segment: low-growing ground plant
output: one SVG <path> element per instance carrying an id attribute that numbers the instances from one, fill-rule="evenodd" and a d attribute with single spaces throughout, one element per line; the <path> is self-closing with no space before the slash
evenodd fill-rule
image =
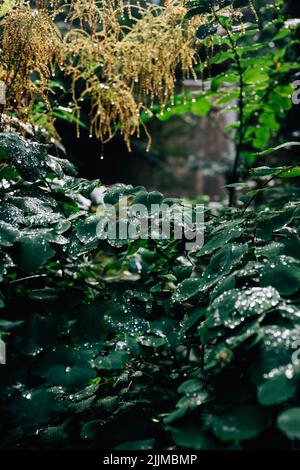
<path id="1" fill-rule="evenodd" d="M 142 449 L 179 447 L 194 449 L 279 447 L 292 448 L 299 437 L 299 345 L 300 323 L 299 298 L 300 281 L 299 244 L 299 188 L 289 183 L 270 189 L 269 207 L 252 210 L 222 208 L 216 213 L 208 207 L 206 213 L 206 241 L 201 249 L 187 253 L 181 240 L 125 240 L 117 243 L 98 239 L 96 231 L 101 215 L 93 198 L 95 188 L 101 188 L 99 181 L 87 181 L 77 177 L 72 165 L 48 154 L 45 146 L 24 140 L 16 134 L 1 134 L 0 139 L 2 176 L 0 226 L 2 288 L 0 329 L 7 348 L 7 365 L 1 367 L 1 445 L 5 448 L 91 448 Z M 130 196 L 131 201 L 163 202 L 164 198 L 160 193 L 147 193 L 144 188 L 116 185 L 102 189 L 105 203 L 118 204 L 120 197 Z M 299 167 L 276 171 L 270 178 L 299 175 Z M 178 200 L 169 200 L 168 205 L 181 204 Z"/>
<path id="2" fill-rule="evenodd" d="M 300 167 L 297 151 L 299 144 L 284 129 L 285 114 L 291 107 L 291 83 L 294 78 L 297 41 L 290 26 L 276 7 L 284 5 L 282 1 L 267 2 L 196 0 L 187 2 L 167 2 L 166 9 L 184 3 L 180 25 L 189 23 L 205 46 L 206 53 L 197 71 L 210 78 L 210 88 L 182 103 L 178 96 L 169 104 L 175 83 L 175 69 L 169 81 L 162 80 L 167 88 L 167 95 L 151 103 L 152 86 L 129 90 L 133 103 L 140 92 L 144 101 L 150 100 L 149 110 L 164 119 L 190 111 L 206 116 L 229 105 L 238 113 L 238 122 L 233 126 L 236 155 L 229 184 L 230 202 L 204 205 L 205 229 L 203 246 L 188 250 L 185 241 L 177 239 L 172 231 L 169 239 L 99 237 L 99 228 L 105 217 L 104 204 L 115 208 L 116 224 L 123 224 L 121 205 L 125 197 L 130 207 L 141 203 L 147 208 L 149 221 L 153 219 L 152 204 L 165 204 L 173 211 L 180 210 L 188 201 L 166 198 L 159 192 L 121 184 L 106 187 L 98 180 L 91 181 L 82 179 L 68 159 L 52 155 L 53 148 L 8 128 L 3 120 L 0 136 L 0 375 L 0 449 L 195 449 L 298 449 L 300 436 L 300 296 L 299 185 Z M 88 17 L 90 29 L 99 10 L 84 11 L 85 1 L 73 1 L 72 19 L 80 28 L 64 37 L 64 41 L 74 41 L 76 68 L 69 63 L 67 71 L 76 80 L 95 80 L 98 63 L 91 67 L 82 18 Z M 36 42 L 40 82 L 24 70 L 22 81 L 12 82 L 26 88 L 35 118 L 34 108 L 48 86 L 49 70 L 40 62 L 53 52 Z M 15 17 L 28 10 L 28 4 L 16 10 L 16 2 L 5 2 L 0 15 L 10 15 L 0 26 L 13 29 Z M 10 98 L 2 119 L 20 119 L 24 103 L 20 95 L 16 103 Z M 112 113 L 112 133 L 123 127 L 125 138 L 130 138 L 133 122 L 127 114 L 122 122 Z M 106 77 L 117 76 L 115 59 L 109 65 Z M 156 20 L 152 8 L 140 21 Z M 140 36 L 133 27 L 123 41 L 130 41 L 130 34 Z M 260 7 L 264 9 L 266 24 L 261 24 Z M 51 22 L 52 39 L 57 39 Z M 44 32 L 49 20 L 41 24 Z M 84 69 L 92 73 L 83 78 Z M 116 2 L 122 10 L 125 2 Z M 216 70 L 220 63 L 226 70 Z M 78 50 L 79 35 L 83 42 Z"/>

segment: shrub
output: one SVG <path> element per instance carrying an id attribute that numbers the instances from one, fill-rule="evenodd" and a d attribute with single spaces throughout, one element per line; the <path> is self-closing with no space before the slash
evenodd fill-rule
<path id="1" fill-rule="evenodd" d="M 1 366 L 1 415 L 0 432 L 2 448 L 59 449 L 92 448 L 140 449 L 169 448 L 207 449 L 292 448 L 299 437 L 299 397 L 300 369 L 298 357 L 300 326 L 299 295 L 300 283 L 299 240 L 298 233 L 300 212 L 299 187 L 287 183 L 269 190 L 269 206 L 256 209 L 220 208 L 217 213 L 206 207 L 205 246 L 188 254 L 179 240 L 164 241 L 140 240 L 109 244 L 109 240 L 98 240 L 95 229 L 100 217 L 94 197 L 94 189 L 101 187 L 106 203 L 117 204 L 120 196 L 129 195 L 132 201 L 164 199 L 159 193 L 147 193 L 144 188 L 119 185 L 103 188 L 98 180 L 91 182 L 77 177 L 74 167 L 66 161 L 49 155 L 46 146 L 24 140 L 16 134 L 0 134 L 1 188 L 0 230 L 2 289 L 0 330 L 7 347 L 7 366 Z M 296 176 L 300 170 L 294 166 L 288 170 L 272 169 L 256 171 L 252 177 L 268 178 Z M 180 204 L 178 200 L 168 200 L 168 204 Z"/>

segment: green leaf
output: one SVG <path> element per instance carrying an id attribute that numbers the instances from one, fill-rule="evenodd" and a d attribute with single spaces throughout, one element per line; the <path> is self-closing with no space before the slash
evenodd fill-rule
<path id="1" fill-rule="evenodd" d="M 242 235 L 243 229 L 240 227 L 235 227 L 231 228 L 225 229 L 215 235 L 206 243 L 204 245 L 198 252 L 198 255 L 206 255 L 210 254 L 217 249 L 224 246 L 227 242 Z"/>
<path id="2" fill-rule="evenodd" d="M 36 271 L 54 256 L 55 252 L 46 240 L 38 235 L 36 236 L 24 236 L 20 238 L 20 242 L 16 248 L 16 251 L 14 255 L 14 260 L 25 273 L 31 273 Z"/>
<path id="3" fill-rule="evenodd" d="M 202 382 L 200 380 L 196 379 L 189 379 L 181 384 L 177 389 L 178 393 L 184 393 L 184 394 L 196 392 L 200 390 L 203 386 Z"/>
<path id="4" fill-rule="evenodd" d="M 129 298 L 126 295 L 116 296 L 116 299 L 108 302 L 102 306 L 102 312 L 106 311 L 103 320 L 106 328 L 114 332 L 125 333 L 129 335 L 142 335 L 145 331 L 149 329 L 149 323 L 143 316 L 143 306 L 139 302 Z"/>
<path id="5" fill-rule="evenodd" d="M 97 228 L 101 218 L 100 216 L 92 216 L 88 217 L 85 217 L 77 223 L 76 230 L 76 235 L 81 242 L 85 244 L 91 244 L 89 243 L 97 244 L 98 242 Z"/>
<path id="6" fill-rule="evenodd" d="M 299 291 L 300 287 L 300 265 L 292 258 L 291 258 L 282 255 L 281 259 L 273 261 L 268 265 L 264 266 L 261 271 L 260 278 L 260 285 L 263 287 L 272 285 L 280 294 L 286 296 L 294 294 Z"/>
<path id="7" fill-rule="evenodd" d="M 20 234 L 19 230 L 12 225 L 2 221 L 0 221 L 0 245 L 4 246 L 6 247 L 11 246 L 19 239 L 20 235 Z"/>
<path id="8" fill-rule="evenodd" d="M 236 289 L 229 290 L 213 301 L 209 306 L 207 310 L 207 318 L 204 325 L 209 328 L 214 328 L 218 326 L 224 326 L 233 329 L 243 323 L 246 319 L 248 317 L 260 315 L 269 310 L 277 306 L 280 300 L 280 296 L 276 290 L 270 287 L 266 288 L 251 288 L 242 290 Z"/>
<path id="9" fill-rule="evenodd" d="M 216 92 L 222 84 L 223 85 L 229 83 L 236 83 L 240 80 L 237 74 L 236 75 L 232 69 L 229 73 L 225 72 L 220 74 L 213 78 L 211 84 L 211 88 L 212 92 Z"/>
<path id="10" fill-rule="evenodd" d="M 24 224 L 25 223 L 25 219 L 23 211 L 14 205 L 9 203 L 2 202 L 0 208 L 0 221 L 10 224 L 16 227 L 20 224 Z"/>
<path id="11" fill-rule="evenodd" d="M 198 97 L 195 102 L 192 103 L 191 107 L 191 111 L 196 115 L 200 116 L 204 116 L 208 114 L 211 108 L 211 104 L 210 103 L 206 98 L 202 97 Z"/>
<path id="12" fill-rule="evenodd" d="M 180 408 L 189 409 L 193 409 L 198 407 L 206 402 L 210 400 L 210 395 L 208 391 L 203 389 L 192 393 L 187 393 L 177 402 L 176 407 Z"/>
<path id="13" fill-rule="evenodd" d="M 117 184 L 112 187 L 108 188 L 107 189 L 104 196 L 104 201 L 106 204 L 110 204 L 114 205 L 119 202 L 119 199 L 130 192 L 131 189 L 133 192 L 133 188 L 124 184 Z"/>
<path id="14" fill-rule="evenodd" d="M 259 148 L 264 148 L 268 143 L 270 139 L 271 136 L 269 128 L 264 126 L 258 126 L 254 131 L 254 138 L 252 142 L 252 145 L 256 148 L 261 149 Z"/>
<path id="15" fill-rule="evenodd" d="M 105 303 L 99 300 L 95 300 L 94 302 L 90 302 L 79 306 L 76 311 L 76 321 L 73 325 L 70 332 L 73 338 L 80 343 L 82 342 L 91 343 L 101 344 L 101 343 L 105 337 L 106 331 L 103 317 L 102 313 L 105 307 Z"/>
<path id="16" fill-rule="evenodd" d="M 203 287 L 203 280 L 200 278 L 190 278 L 192 279 L 187 279 L 178 285 L 176 290 L 172 296 L 172 299 L 176 302 L 183 302 L 198 294 L 202 289 Z"/>
<path id="17" fill-rule="evenodd" d="M 269 75 L 263 67 L 254 65 L 249 67 L 248 67 L 244 74 L 244 82 L 248 84 L 255 84 L 267 81 L 269 80 Z"/>
<path id="18" fill-rule="evenodd" d="M 56 365 L 47 370 L 44 376 L 47 385 L 58 385 L 68 389 L 80 388 L 87 384 L 89 380 L 93 379 L 96 375 L 95 371 L 87 364 L 77 364 L 79 365 L 72 366 Z"/>
<path id="19" fill-rule="evenodd" d="M 59 330 L 60 326 L 58 320 L 50 316 L 46 317 L 36 313 L 32 313 L 29 319 L 27 319 L 22 326 L 21 335 L 18 337 L 17 344 L 18 349 L 24 354 L 28 354 L 33 356 L 37 356 L 44 348 L 48 346 L 50 342 L 54 342 Z"/>
<path id="20" fill-rule="evenodd" d="M 32 428 L 48 422 L 53 415 L 61 410 L 60 405 L 55 400 L 53 394 L 43 389 L 39 389 L 25 392 L 24 397 L 11 403 L 8 410 L 11 418 L 11 423 L 15 426 L 21 426 L 25 429 Z"/>
<path id="21" fill-rule="evenodd" d="M 269 211 L 261 211 L 258 216 L 257 225 L 257 235 L 267 241 L 271 240 L 272 236 L 272 233 L 280 229 L 285 226 L 288 226 L 294 218 L 295 211 L 295 207 L 289 207 L 287 208 L 283 208 L 283 210 L 277 212 Z"/>
<path id="22" fill-rule="evenodd" d="M 47 154 L 46 160 L 46 164 L 48 168 L 56 174 L 59 178 L 63 178 L 65 174 L 69 175 L 74 176 L 77 174 L 76 170 L 73 164 L 67 160 L 52 156 L 48 155 Z"/>
<path id="23" fill-rule="evenodd" d="M 226 51 L 223 51 L 217 54 L 213 57 L 213 63 L 216 64 L 220 64 L 224 62 L 234 58 L 233 52 L 230 50 Z M 233 95 L 236 97 L 236 94 Z"/>
<path id="24" fill-rule="evenodd" d="M 205 309 L 203 308 L 196 308 L 186 314 L 181 324 L 181 328 L 179 333 L 184 335 L 186 331 L 193 327 L 198 321 L 200 319 L 205 316 Z"/>
<path id="25" fill-rule="evenodd" d="M 64 427 L 62 426 L 50 426 L 45 429 L 41 430 L 38 434 L 39 441 L 42 448 L 47 449 L 54 449 L 54 450 L 61 447 L 63 441 L 64 441 L 68 438 L 68 434 L 64 431 Z"/>
<path id="26" fill-rule="evenodd" d="M 281 178 L 292 178 L 299 177 L 300 175 L 300 166 L 296 166 L 294 167 L 277 167 L 273 168 L 267 167 L 258 167 L 251 170 L 250 170 L 252 175 L 255 176 L 275 176 Z"/>
<path id="27" fill-rule="evenodd" d="M 160 347 L 166 344 L 167 342 L 167 338 L 153 335 L 143 335 L 145 336 L 141 336 L 138 340 L 141 345 L 149 347 L 156 348 Z"/>
<path id="28" fill-rule="evenodd" d="M 56 301 L 60 298 L 60 293 L 55 289 L 48 287 L 50 288 L 39 289 L 35 289 L 31 291 L 28 295 L 31 299 L 39 301 L 55 302 Z"/>
<path id="29" fill-rule="evenodd" d="M 93 420 L 88 422 L 84 424 L 81 430 L 81 435 L 82 439 L 86 440 L 90 440 L 95 439 L 95 436 L 101 431 L 104 424 L 105 424 L 105 420 L 101 420 L 100 419 L 96 420 Z"/>
<path id="30" fill-rule="evenodd" d="M 149 211 L 151 211 L 153 205 L 161 204 L 164 198 L 164 197 L 160 192 L 156 191 L 151 192 L 141 191 L 141 192 L 137 194 L 133 201 L 133 204 L 140 204 L 144 205 L 147 209 Z"/>
<path id="31" fill-rule="evenodd" d="M 190 449 L 201 450 L 206 450 L 215 449 L 216 445 L 211 437 L 201 429 L 200 423 L 193 422 L 184 424 L 179 427 L 170 427 L 171 434 L 173 439 L 179 448 L 181 447 Z"/>
<path id="32" fill-rule="evenodd" d="M 10 134 L 8 133 L 0 133 L 0 148 L 4 149 L 15 168 L 24 179 L 30 181 L 35 181 L 46 176 L 46 164 L 47 148 L 45 145 L 23 139 L 22 137 L 15 133 Z"/>
<path id="33" fill-rule="evenodd" d="M 279 324 L 272 325 L 261 326 L 262 334 L 261 342 L 257 345 L 255 361 L 251 366 L 251 378 L 253 383 L 261 385 L 263 383 L 265 374 L 268 374 L 272 371 L 274 371 L 283 366 L 287 367 L 291 362 L 291 358 L 295 350 L 293 350 L 292 346 L 299 337 L 299 332 L 298 328 L 293 329 L 293 327 L 288 328 Z"/>
<path id="34" fill-rule="evenodd" d="M 226 413 L 212 416 L 209 422 L 215 435 L 223 441 L 242 441 L 252 439 L 258 436 L 268 427 L 269 423 L 268 416 L 259 407 L 252 405 L 242 405 L 231 409 Z"/>
<path id="35" fill-rule="evenodd" d="M 272 309 L 277 306 L 281 299 L 279 294 L 274 288 L 270 287 L 263 288 L 255 287 L 249 289 L 243 290 L 238 293 L 236 299 L 235 308 L 243 315 L 261 314 L 268 310 Z"/>
<path id="36" fill-rule="evenodd" d="M 279 415 L 277 420 L 277 424 L 279 428 L 288 438 L 293 440 L 296 439 L 300 439 L 300 407 L 294 407 L 288 409 L 284 411 Z"/>
<path id="37" fill-rule="evenodd" d="M 230 243 L 223 248 L 218 251 L 212 256 L 209 264 L 205 271 L 203 279 L 209 283 L 220 277 L 229 273 L 233 269 L 236 264 L 238 264 L 247 253 L 249 249 L 248 244 L 244 244 Z"/>
<path id="38" fill-rule="evenodd" d="M 118 351 L 114 351 L 110 352 L 107 356 L 102 356 L 96 359 L 95 362 L 95 367 L 99 369 L 110 370 L 119 370 L 123 369 L 125 365 L 128 361 L 129 360 L 129 356 L 127 352 L 125 351 L 120 350 Z"/>
<path id="39" fill-rule="evenodd" d="M 0 320 L 0 330 L 9 331 L 14 328 L 18 327 L 24 323 L 24 320 L 14 321 L 4 320 Z M 1 297 L 0 300 L 1 302 Z"/>
<path id="40" fill-rule="evenodd" d="M 210 24 L 204 24 L 199 27 L 196 33 L 196 37 L 199 39 L 205 39 L 205 38 L 214 34 L 217 32 L 218 27 L 216 24 L 212 24 L 212 23 Z"/>
<path id="41" fill-rule="evenodd" d="M 296 142 L 292 141 L 291 142 L 287 142 L 276 147 L 272 147 L 265 150 L 261 152 L 256 153 L 255 155 L 263 156 L 266 155 L 271 154 L 277 151 L 284 149 L 289 149 L 296 146 L 300 146 L 300 142 Z"/>
<path id="42" fill-rule="evenodd" d="M 270 371 L 268 375 L 270 377 L 258 388 L 258 399 L 261 404 L 266 406 L 275 405 L 284 402 L 293 397 L 296 393 L 298 386 L 296 379 L 300 377 L 300 373 L 295 371 L 294 366 L 289 365 Z"/>

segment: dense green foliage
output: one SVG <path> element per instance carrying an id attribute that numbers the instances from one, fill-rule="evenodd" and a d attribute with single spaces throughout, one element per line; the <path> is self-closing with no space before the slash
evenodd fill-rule
<path id="1" fill-rule="evenodd" d="M 190 112 L 200 116 L 208 115 L 213 119 L 220 113 L 231 111 L 236 113 L 237 120 L 224 129 L 230 136 L 235 131 L 236 153 L 234 167 L 229 179 L 232 184 L 247 178 L 249 174 L 248 170 L 257 162 L 255 153 L 270 147 L 273 142 L 281 143 L 291 138 L 282 132 L 288 111 L 292 108 L 293 81 L 298 70 L 299 41 L 295 32 L 300 24 L 288 16 L 286 3 L 282 0 L 249 2 L 249 0 L 225 1 L 214 1 L 192 0 L 186 3 L 191 8 L 186 17 L 193 18 L 200 14 L 207 14 L 207 22 L 200 27 L 197 33 L 199 39 L 207 41 L 207 52 L 199 69 L 203 78 L 207 80 L 205 90 L 195 96 L 186 98 L 184 104 L 180 101 L 157 117 L 162 120 L 166 120 L 175 115 Z M 231 5 L 237 9 L 236 14 L 229 15 L 223 8 Z"/>
<path id="2" fill-rule="evenodd" d="M 299 230 L 300 208 L 300 166 L 296 151 L 299 144 L 283 125 L 291 106 L 292 83 L 297 68 L 296 39 L 281 10 L 284 1 L 255 2 L 256 10 L 249 8 L 249 0 L 192 0 L 187 20 L 205 12 L 208 21 L 197 30 L 198 38 L 207 40 L 207 50 L 201 71 L 211 87 L 185 102 L 177 95 L 174 106 L 153 109 L 161 120 L 191 111 L 202 116 L 218 111 L 237 110 L 238 121 L 228 131 L 235 130 L 236 155 L 230 182 L 230 205 L 207 203 L 205 210 L 205 244 L 199 249 L 187 253 L 182 240 L 111 240 L 97 238 L 96 228 L 104 216 L 100 209 L 102 200 L 119 208 L 120 197 L 128 197 L 131 203 L 166 203 L 175 210 L 186 202 L 144 189 L 119 184 L 109 187 L 80 178 L 69 161 L 49 155 L 49 147 L 14 133 L 0 133 L 0 338 L 6 343 L 7 365 L 1 365 L 0 448 L 41 449 L 216 449 L 299 448 L 300 431 L 300 249 Z M 246 6 L 246 20 L 222 10 L 230 4 L 237 8 Z"/>
<path id="3" fill-rule="evenodd" d="M 95 236 L 95 226 L 101 215 L 95 216 L 95 203 L 87 204 L 98 181 L 91 182 L 74 177 L 74 168 L 65 161 L 49 156 L 44 146 L 24 141 L 15 134 L 2 134 L 0 140 L 2 165 L 1 176 L 7 180 L 1 190 L 0 228 L 2 288 L 0 329 L 7 346 L 7 366 L 1 366 L 1 440 L 3 448 L 162 448 L 173 446 L 201 449 L 215 448 L 290 447 L 299 436 L 299 401 L 300 369 L 293 357 L 299 348 L 300 320 L 299 302 L 300 274 L 298 227 L 300 215 L 299 188 L 289 185 L 270 189 L 270 206 L 257 212 L 223 208 L 215 216 L 208 207 L 206 215 L 206 243 L 200 250 L 187 255 L 180 241 L 135 240 L 113 246 Z M 146 193 L 144 189 L 117 185 L 103 190 L 106 202 L 115 203 L 120 195 L 131 194 L 133 200 L 162 200 L 160 193 Z M 175 199 L 168 204 L 179 204 Z"/>

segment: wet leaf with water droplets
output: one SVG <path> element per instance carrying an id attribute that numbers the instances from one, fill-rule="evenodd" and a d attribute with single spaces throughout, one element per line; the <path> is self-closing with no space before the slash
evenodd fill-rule
<path id="1" fill-rule="evenodd" d="M 276 369 L 271 370 L 268 374 L 265 374 L 265 381 L 259 386 L 258 391 L 258 399 L 261 404 L 266 406 L 275 405 L 284 402 L 293 397 L 296 392 L 299 385 L 300 374 L 300 370 L 292 365 L 291 363 L 286 366 L 282 366 Z"/>
<path id="2" fill-rule="evenodd" d="M 47 370 L 44 376 L 47 385 L 59 385 L 67 389 L 73 389 L 82 387 L 87 384 L 89 380 L 93 379 L 96 375 L 96 372 L 87 364 L 78 364 L 72 367 L 63 365 L 56 365 L 52 366 L 49 370 Z"/>
<path id="3" fill-rule="evenodd" d="M 257 406 L 251 405 L 242 405 L 231 409 L 227 412 L 225 414 L 215 415 L 208 419 L 209 424 L 210 424 L 215 435 L 223 441 L 240 441 L 253 439 L 261 434 L 269 425 L 268 414 L 263 411 L 262 409 Z"/>
<path id="4" fill-rule="evenodd" d="M 0 133 L 0 147 L 5 150 L 12 163 L 21 176 L 26 180 L 31 181 L 35 181 L 46 176 L 46 164 L 47 148 L 45 145 L 34 142 L 30 142 L 24 139 L 19 135 L 15 133 Z"/>

